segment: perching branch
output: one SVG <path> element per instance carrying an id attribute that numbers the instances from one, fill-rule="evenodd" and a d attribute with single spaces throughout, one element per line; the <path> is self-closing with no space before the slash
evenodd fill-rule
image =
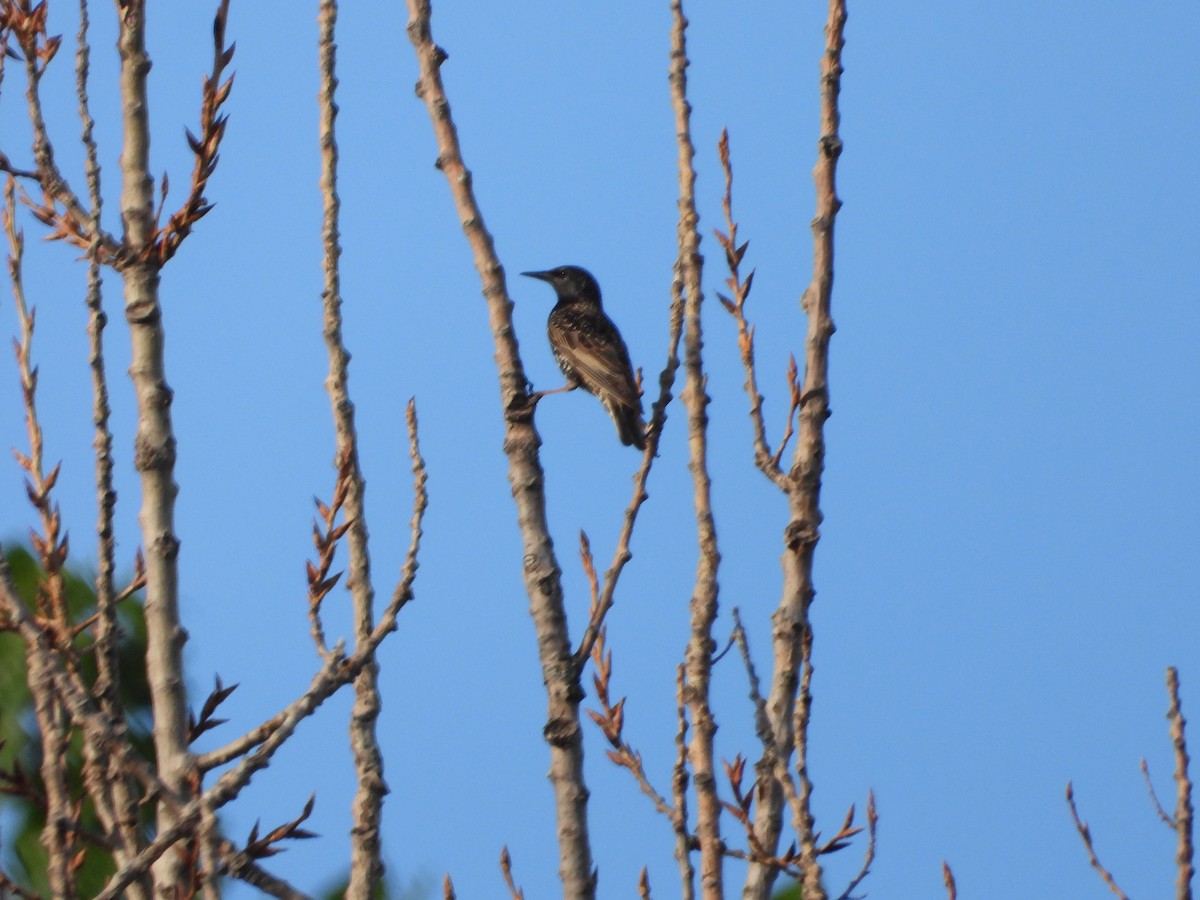
<path id="1" fill-rule="evenodd" d="M 595 896 L 595 881 L 588 833 L 587 792 L 583 774 L 583 749 L 579 707 L 583 693 L 567 627 L 559 565 L 554 552 L 547 521 L 543 473 L 538 452 L 540 441 L 533 424 L 525 374 L 512 323 L 512 302 L 507 293 L 503 269 L 474 194 L 439 71 L 448 55 L 432 41 L 430 0 L 406 0 L 409 12 L 408 34 L 416 52 L 419 69 L 417 92 L 428 108 L 438 148 L 437 167 L 444 173 L 480 277 L 493 337 L 505 427 L 504 445 L 522 539 L 523 576 L 534 624 L 547 699 L 547 721 L 543 732 L 551 751 L 550 777 L 555 794 L 560 876 L 565 896 L 586 900 Z"/>

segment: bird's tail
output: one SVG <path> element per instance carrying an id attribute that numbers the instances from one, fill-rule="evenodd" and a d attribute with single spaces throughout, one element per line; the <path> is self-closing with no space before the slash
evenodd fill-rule
<path id="1" fill-rule="evenodd" d="M 645 451 L 645 426 L 640 409 L 616 403 L 611 403 L 608 408 L 616 426 L 620 441 L 627 446 L 633 446 L 640 450 Z"/>

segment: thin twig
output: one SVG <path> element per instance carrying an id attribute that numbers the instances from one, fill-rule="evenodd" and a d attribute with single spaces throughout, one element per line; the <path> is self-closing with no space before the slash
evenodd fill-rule
<path id="1" fill-rule="evenodd" d="M 866 812 L 868 840 L 863 863 L 858 872 L 851 880 L 843 893 L 839 896 L 838 900 L 851 900 L 853 891 L 865 878 L 869 873 L 876 854 L 876 842 L 878 818 L 873 791 L 869 791 Z"/>
<path id="2" fill-rule="evenodd" d="M 634 477 L 633 497 L 624 514 L 623 524 L 611 566 L 605 574 L 603 590 L 598 604 L 593 605 L 585 633 L 575 654 L 576 665 L 582 668 L 591 654 L 591 648 L 608 612 L 612 605 L 617 581 L 624 566 L 631 558 L 629 544 L 639 509 L 648 497 L 645 489 L 651 467 L 656 456 L 679 364 L 679 347 L 682 331 L 684 305 L 680 294 L 674 293 L 671 303 L 667 360 L 659 378 L 660 393 L 652 408 L 652 413 L 647 432 L 647 444 L 642 463 Z"/>
<path id="3" fill-rule="evenodd" d="M 91 217 L 58 169 L 43 113 L 40 92 L 40 81 L 47 67 L 57 51 L 61 38 L 49 36 L 46 30 L 46 4 L 8 5 L 9 24 L 24 59 L 27 79 L 26 99 L 34 140 L 33 152 L 36 170 L 32 172 L 15 168 L 4 154 L 0 152 L 0 170 L 15 176 L 35 181 L 43 192 L 42 204 L 30 203 L 31 211 L 39 220 L 54 228 L 48 239 L 64 239 L 83 250 L 88 250 L 95 241 L 98 252 L 108 262 L 118 265 L 122 257 L 120 244 L 111 236 L 99 230 L 90 230 Z"/>
<path id="4" fill-rule="evenodd" d="M 73 831 L 66 826 L 73 820 L 65 762 L 69 743 L 66 716 L 52 687 L 47 654 L 54 653 L 70 659 L 70 627 L 62 568 L 68 552 L 66 536 L 60 538 L 61 518 L 51 494 L 60 469 L 56 466 L 47 476 L 43 464 L 43 436 L 36 403 L 37 369 L 32 363 L 35 310 L 27 308 L 22 275 L 24 236 L 16 227 L 15 183 L 9 175 L 4 191 L 3 228 L 9 248 L 8 268 L 18 320 L 19 336 L 14 342 L 30 449 L 28 456 L 14 452 L 27 477 L 26 491 L 41 520 L 41 533 L 30 532 L 46 578 L 37 587 L 37 602 L 41 615 L 55 631 L 55 649 L 44 648 L 39 642 L 27 642 L 25 650 L 29 689 L 32 696 L 41 747 L 41 770 L 45 799 L 45 819 L 41 839 L 47 855 L 47 880 L 55 896 L 75 897 L 75 882 L 71 865 L 73 853 Z M 103 805 L 104 795 L 93 798 Z"/>
<path id="5" fill-rule="evenodd" d="M 186 131 L 187 140 L 195 158 L 189 193 L 182 207 L 171 216 L 167 224 L 158 235 L 156 250 L 160 265 L 164 264 L 173 256 L 196 222 L 212 208 L 204 196 L 208 183 L 216 168 L 219 158 L 219 148 L 224 135 L 228 117 L 218 113 L 232 91 L 233 75 L 222 83 L 223 73 L 233 59 L 235 45 L 225 46 L 225 36 L 230 0 L 221 0 L 214 18 L 214 55 L 210 74 L 203 82 L 199 139 Z M 165 199 L 166 187 L 165 180 L 162 194 Z"/>
<path id="6" fill-rule="evenodd" d="M 409 449 L 414 493 L 413 510 L 410 520 L 410 540 L 398 582 L 381 620 L 381 626 L 385 625 L 394 630 L 397 613 L 414 597 L 413 586 L 419 566 L 418 558 L 423 532 L 423 519 L 428 503 L 428 480 L 425 462 L 420 450 L 418 435 L 418 423 L 415 398 L 410 398 L 406 408 L 406 423 L 409 439 Z"/>
<path id="7" fill-rule="evenodd" d="M 725 175 L 725 188 L 722 205 L 726 223 L 726 232 L 714 229 L 714 234 L 725 253 L 726 264 L 730 275 L 725 281 L 733 297 L 718 294 L 718 299 L 737 322 L 739 351 L 746 374 L 745 390 L 750 401 L 750 416 L 752 424 L 755 462 L 763 473 L 782 489 L 786 489 L 786 479 L 779 467 L 779 459 L 792 433 L 792 421 L 798 409 L 798 391 L 795 386 L 794 361 L 791 374 L 793 404 L 789 410 L 786 430 L 777 453 L 772 455 L 766 433 L 763 412 L 763 397 L 758 388 L 754 343 L 754 329 L 745 316 L 745 306 L 753 284 L 754 270 L 744 280 L 740 274 L 740 266 L 750 242 L 738 243 L 738 225 L 733 216 L 732 203 L 733 166 L 731 161 L 728 132 L 724 129 L 718 144 L 720 161 Z"/>
<path id="8" fill-rule="evenodd" d="M 652 802 L 656 810 L 674 823 L 677 819 L 677 812 L 671 805 L 651 784 L 643 766 L 641 755 L 623 738 L 624 710 L 624 698 L 614 704 L 611 700 L 612 656 L 606 645 L 606 629 L 602 627 L 593 646 L 592 655 L 594 670 L 593 683 L 597 700 L 602 711 L 586 710 L 589 716 L 601 730 L 611 746 L 607 756 L 613 763 L 628 770 L 642 791 Z M 591 587 L 594 608 L 598 601 L 596 577 L 586 536 L 581 532 L 581 554 L 583 565 Z"/>
<path id="9" fill-rule="evenodd" d="M 44 900 L 43 896 L 35 892 L 24 889 L 3 872 L 0 872 L 0 896 L 19 898 L 19 900 Z"/>
<path id="10" fill-rule="evenodd" d="M 740 618 L 740 611 L 735 607 L 731 614 L 735 625 L 732 636 L 738 647 L 748 676 L 751 700 L 755 707 L 755 721 L 756 733 L 762 747 L 762 754 L 755 767 L 757 772 L 756 789 L 758 804 L 756 812 L 765 804 L 770 802 L 771 794 L 782 786 L 783 791 L 789 802 L 794 817 L 798 818 L 800 813 L 799 796 L 786 760 L 776 751 L 779 744 L 774 732 L 766 702 L 761 693 L 759 680 L 753 662 L 746 633 Z M 764 841 L 759 831 L 766 820 L 759 811 L 753 827 L 764 847 L 774 853 L 778 845 L 779 828 L 767 832 L 773 836 Z M 778 821 L 781 814 L 777 813 L 773 820 Z"/>
<path id="11" fill-rule="evenodd" d="M 313 900 L 310 896 L 300 891 L 284 880 L 267 872 L 259 866 L 244 853 L 240 851 L 228 840 L 222 840 L 220 849 L 224 855 L 224 864 L 227 868 L 230 876 L 242 881 L 279 900 Z"/>
<path id="12" fill-rule="evenodd" d="M 689 783 L 687 734 L 688 730 L 687 709 L 685 698 L 686 676 L 684 665 L 677 666 L 676 688 L 676 710 L 677 728 L 675 737 L 676 755 L 672 772 L 672 794 L 675 813 L 673 828 L 675 835 L 675 848 L 674 855 L 680 870 L 682 900 L 693 900 L 695 893 L 695 870 L 691 858 L 693 839 L 689 830 L 687 806 L 687 790 Z"/>
<path id="13" fill-rule="evenodd" d="M 91 244 L 89 248 L 86 302 L 88 313 L 89 365 L 92 379 L 96 499 L 97 503 L 97 548 L 95 648 L 97 675 L 93 691 L 102 712 L 109 718 L 111 730 L 119 734 L 128 732 L 121 701 L 118 657 L 120 632 L 116 613 L 122 598 L 114 588 L 115 559 L 114 516 L 117 497 L 113 479 L 112 435 L 109 426 L 110 412 L 103 335 L 108 319 L 103 307 L 101 268 L 102 243 L 101 220 L 102 209 L 101 174 L 88 93 L 90 58 L 88 1 L 80 0 L 80 27 L 77 38 L 76 67 L 76 88 L 82 140 L 85 150 L 85 175 L 88 188 Z M 107 825 L 116 842 L 114 861 L 120 866 L 144 845 L 135 781 L 119 765 L 111 754 L 101 753 L 92 741 L 84 741 L 85 753 L 94 758 L 87 769 L 106 770 L 103 775 L 112 792 L 113 820 Z M 149 898 L 153 885 L 146 878 L 130 886 L 130 900 Z M 97 804 L 97 812 L 103 817 L 103 804 Z M 89 789 L 95 798 L 97 789 Z"/>
<path id="14" fill-rule="evenodd" d="M 1095 852 L 1089 827 L 1079 817 L 1074 798 L 1072 782 L 1068 782 L 1066 789 L 1066 797 L 1074 824 L 1086 848 L 1091 866 L 1096 870 L 1113 893 L 1122 900 L 1128 900 L 1127 895 L 1121 890 L 1108 870 L 1102 865 Z"/>
<path id="15" fill-rule="evenodd" d="M 956 883 L 951 868 L 947 862 L 943 860 L 942 867 L 942 871 L 944 884 L 947 890 L 948 900 L 957 900 L 957 892 Z"/>
<path id="16" fill-rule="evenodd" d="M 515 883 L 512 872 L 512 861 L 507 846 L 503 846 L 500 858 L 500 866 L 506 886 L 512 900 L 524 900 L 524 896 L 523 892 Z"/>
<path id="17" fill-rule="evenodd" d="M 1142 758 L 1140 762 L 1140 767 L 1150 798 L 1158 816 L 1167 826 L 1173 830 L 1176 828 L 1176 823 L 1172 816 L 1168 814 L 1161 804 L 1151 780 L 1146 759 Z"/>

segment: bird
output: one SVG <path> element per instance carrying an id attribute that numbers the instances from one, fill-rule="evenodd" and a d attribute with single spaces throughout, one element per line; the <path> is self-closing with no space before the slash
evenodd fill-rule
<path id="1" fill-rule="evenodd" d="M 616 327 L 603 310 L 599 285 L 594 277 L 583 268 L 567 265 L 544 271 L 522 272 L 524 276 L 547 282 L 556 290 L 557 302 L 549 315 L 547 324 L 549 340 L 553 354 L 568 383 L 564 387 L 538 393 L 530 397 L 534 402 L 549 394 L 572 390 L 581 387 L 598 398 L 612 417 L 622 444 L 645 450 L 645 427 L 640 393 L 625 343 Z"/>

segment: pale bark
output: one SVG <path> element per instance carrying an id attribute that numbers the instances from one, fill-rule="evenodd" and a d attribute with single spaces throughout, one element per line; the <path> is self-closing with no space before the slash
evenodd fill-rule
<path id="1" fill-rule="evenodd" d="M 720 559 L 711 504 L 711 483 L 707 460 L 708 399 L 702 357 L 700 240 L 695 199 L 694 149 L 690 132 L 690 107 L 686 92 L 686 26 L 681 0 L 671 0 L 672 17 L 670 84 L 676 126 L 680 188 L 678 233 L 679 249 L 678 269 L 685 297 L 684 367 L 687 381 L 682 397 L 688 416 L 689 468 L 692 474 L 699 555 L 690 613 L 691 631 L 685 656 L 686 681 L 684 694 L 691 719 L 692 736 L 688 753 L 696 795 L 696 836 L 699 842 L 701 897 L 720 898 L 723 891 L 723 845 L 720 833 L 721 806 L 717 790 L 712 742 L 717 728 L 709 700 L 712 659 L 715 647 L 711 632 L 717 613 L 717 572 Z"/>
<path id="2" fill-rule="evenodd" d="M 339 264 L 339 222 L 340 201 L 337 192 L 337 147 L 335 135 L 336 46 L 334 42 L 337 13 L 337 0 L 322 0 L 319 13 L 320 105 L 321 190 L 324 206 L 323 236 L 324 256 L 324 334 L 331 365 L 325 384 L 330 397 L 336 432 L 336 459 L 348 459 L 350 468 L 345 509 L 349 560 L 347 586 L 353 598 L 355 647 L 365 646 L 374 628 L 374 591 L 371 581 L 365 508 L 365 482 L 358 461 L 355 413 L 348 386 L 349 355 L 343 343 Z M 388 792 L 383 777 L 383 760 L 375 731 L 381 706 L 377 661 L 372 657 L 366 661 L 354 685 L 355 697 L 350 729 L 357 788 L 352 807 L 350 879 L 346 895 L 349 900 L 372 900 L 383 878 L 380 828 L 383 797 Z"/>
<path id="3" fill-rule="evenodd" d="M 175 531 L 175 501 L 178 490 L 174 477 L 176 446 L 170 410 L 173 395 L 166 378 L 164 355 L 165 334 L 159 296 L 159 269 L 152 247 L 154 239 L 153 181 L 149 168 L 150 137 L 147 80 L 151 65 L 145 46 L 145 8 L 141 0 L 127 0 L 119 5 L 120 88 L 124 129 L 121 162 L 123 181 L 121 204 L 125 249 L 131 262 L 120 271 L 124 279 L 125 313 L 130 329 L 132 361 L 129 369 L 135 390 L 138 417 L 134 461 L 141 482 L 142 504 L 139 517 L 146 563 L 145 614 L 147 633 L 147 672 L 155 724 L 153 735 L 158 776 L 174 794 L 186 794 L 195 769 L 187 741 L 187 709 L 181 650 L 186 639 L 178 607 L 178 557 L 180 541 Z M 182 856 L 171 853 L 158 860 L 153 870 L 155 889 L 161 895 L 170 895 L 188 876 Z M 158 803 L 156 821 L 160 834 L 178 823 L 172 804 Z"/>
<path id="4" fill-rule="evenodd" d="M 1191 882 L 1194 875 L 1194 845 L 1193 841 L 1194 811 L 1192 800 L 1192 782 L 1189 772 L 1189 757 L 1186 744 L 1185 729 L 1186 722 L 1183 715 L 1179 692 L 1179 680 L 1177 668 L 1169 667 L 1167 671 L 1167 684 L 1170 704 L 1167 716 L 1170 723 L 1170 735 L 1175 755 L 1176 809 L 1173 822 L 1177 837 L 1175 861 L 1177 866 L 1176 893 L 1177 900 L 1192 900 Z"/>
<path id="5" fill-rule="evenodd" d="M 505 423 L 504 446 L 523 545 L 524 576 L 547 695 L 547 720 L 543 732 L 551 754 L 550 779 L 554 790 L 560 874 L 565 898 L 594 898 L 596 885 L 588 836 L 587 803 L 589 794 L 583 778 L 583 746 L 579 709 L 583 694 L 580 682 L 581 669 L 572 653 L 563 601 L 561 576 L 547 524 L 543 474 L 538 453 L 540 439 L 533 425 L 524 372 L 512 324 L 512 303 L 507 294 L 504 273 L 471 187 L 471 174 L 465 166 L 439 70 L 447 55 L 433 42 L 430 27 L 431 8 L 428 0 L 407 0 L 409 15 L 408 34 L 416 50 L 420 74 L 417 91 L 429 109 L 438 147 L 437 164 L 449 182 L 453 201 L 479 271 L 493 337 Z"/>

